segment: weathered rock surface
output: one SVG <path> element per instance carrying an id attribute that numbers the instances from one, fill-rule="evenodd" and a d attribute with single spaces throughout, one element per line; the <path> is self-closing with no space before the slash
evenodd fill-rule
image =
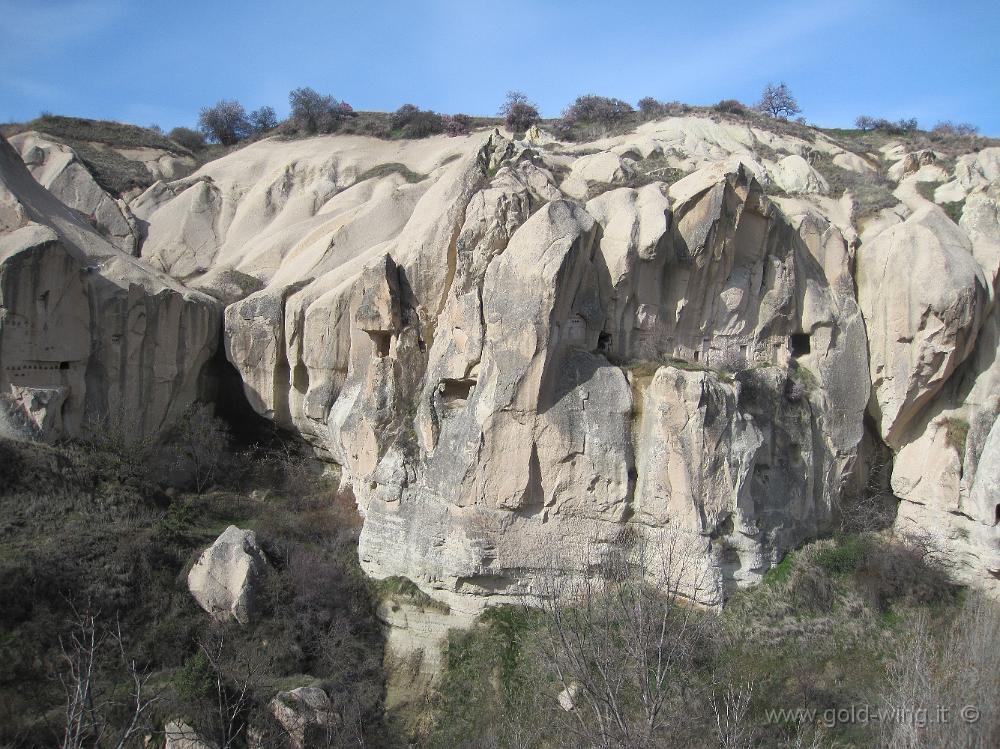
<path id="1" fill-rule="evenodd" d="M 230 525 L 199 558 L 188 574 L 187 582 L 189 590 L 201 607 L 214 618 L 222 622 L 230 618 L 245 626 L 249 623 L 253 614 L 254 587 L 258 579 L 266 571 L 267 561 L 257 542 L 253 531 L 242 530 Z"/>
<path id="2" fill-rule="evenodd" d="M 973 350 L 978 332 L 984 320 L 988 298 L 983 270 L 974 258 L 970 239 L 936 207 L 929 206 L 918 211 L 901 224 L 879 235 L 872 243 L 861 248 L 858 259 L 858 296 L 868 330 L 873 393 L 872 413 L 878 423 L 883 441 L 897 449 L 903 444 L 905 428 Z"/>
<path id="3" fill-rule="evenodd" d="M 308 749 L 329 746 L 331 733 L 337 728 L 339 720 L 328 695 L 320 687 L 301 687 L 287 691 L 279 692 L 269 704 L 270 711 L 288 735 L 290 744 L 297 749 Z"/>
<path id="4" fill-rule="evenodd" d="M 986 152 L 961 160 L 953 179 L 967 198 L 960 228 L 915 189 L 922 178 L 941 179 L 942 159 L 891 143 L 883 153 L 898 164 L 901 203 L 861 226 L 851 194 L 832 195 L 823 164 L 866 174 L 878 158 L 847 151 L 818 132 L 812 140 L 697 116 L 645 123 L 633 133 L 579 145 L 548 142 L 538 151 L 494 133 L 399 144 L 342 136 L 254 143 L 182 180 L 154 185 L 131 206 L 149 226 L 143 257 L 225 303 L 225 347 L 255 410 L 307 439 L 327 458 L 340 464 L 365 517 L 360 543 L 361 564 L 375 577 L 406 576 L 462 617 L 485 605 L 536 593 L 546 571 L 584 572 L 584 548 L 600 548 L 628 528 L 650 536 L 674 528 L 696 548 L 706 584 L 691 595 L 716 604 L 734 587 L 752 583 L 790 548 L 831 526 L 845 485 L 854 482 L 861 440 L 883 440 L 898 456 L 892 483 L 904 501 L 898 521 L 936 524 L 970 580 L 989 588 L 996 529 L 989 521 L 989 473 L 974 493 L 993 420 L 996 276 L 999 265 L 995 176 Z M 964 456 L 945 444 L 951 417 L 971 423 Z M 688 173 L 671 186 L 654 180 L 669 168 Z M 786 193 L 772 202 L 762 186 L 776 185 Z M 866 434 L 866 412 L 875 419 L 874 434 Z"/>
<path id="5" fill-rule="evenodd" d="M 48 439 L 76 436 L 97 425 L 133 435 L 154 435 L 172 422 L 197 396 L 198 377 L 217 345 L 219 310 L 210 298 L 188 289 L 111 244 L 80 216 L 34 180 L 12 146 L 0 138 L 0 389 L 6 402 L 34 424 L 38 435 Z"/>
<path id="6" fill-rule="evenodd" d="M 46 138 L 39 133 L 27 132 L 13 136 L 9 141 L 19 153 L 34 178 L 67 206 L 78 211 L 111 243 L 128 254 L 137 255 L 139 248 L 139 229 L 130 209 L 124 200 L 116 199 L 101 188 L 87 169 L 70 147 Z"/>

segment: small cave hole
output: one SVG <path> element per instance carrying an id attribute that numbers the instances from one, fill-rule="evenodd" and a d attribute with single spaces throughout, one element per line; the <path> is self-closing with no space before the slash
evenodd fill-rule
<path id="1" fill-rule="evenodd" d="M 389 355 L 391 342 L 391 333 L 385 332 L 368 332 L 376 354 L 379 358 L 383 358 Z"/>
<path id="2" fill-rule="evenodd" d="M 438 388 L 443 404 L 447 407 L 451 408 L 464 406 L 468 399 L 472 389 L 476 385 L 476 380 L 472 379 L 464 379 L 460 380 L 450 379 L 445 379 L 439 384 Z"/>
<path id="3" fill-rule="evenodd" d="M 810 342 L 810 335 L 807 333 L 793 333 L 789 338 L 789 346 L 792 357 L 800 357 L 809 354 L 811 349 Z"/>
<path id="4" fill-rule="evenodd" d="M 610 332 L 599 332 L 597 347 L 597 353 L 606 354 L 610 353 L 612 345 L 612 336 Z"/>
<path id="5" fill-rule="evenodd" d="M 59 369 L 64 371 L 70 369 L 70 362 L 66 361 L 62 361 L 59 365 Z"/>

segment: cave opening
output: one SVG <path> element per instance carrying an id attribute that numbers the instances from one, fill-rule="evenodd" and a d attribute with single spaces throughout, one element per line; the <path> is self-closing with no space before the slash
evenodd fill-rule
<path id="1" fill-rule="evenodd" d="M 468 399 L 472 389 L 476 385 L 476 380 L 472 379 L 445 379 L 439 384 L 438 388 L 443 404 L 447 407 L 459 407 L 465 405 Z"/>
<path id="2" fill-rule="evenodd" d="M 273 423 L 256 412 L 249 403 L 244 390 L 244 383 L 237 369 L 226 359 L 224 346 L 220 345 L 202 370 L 199 386 L 199 399 L 214 406 L 216 416 L 225 422 L 232 436 L 234 447 L 245 448 L 267 443 L 275 437 L 275 427 Z"/>
<path id="3" fill-rule="evenodd" d="M 369 336 L 376 354 L 380 359 L 388 356 L 390 352 L 391 340 L 391 333 L 385 332 L 373 332 L 369 331 Z"/>
<path id="4" fill-rule="evenodd" d="M 809 354 L 811 350 L 810 337 L 808 333 L 798 332 L 800 333 L 793 333 L 789 338 L 789 344 L 791 355 L 797 358 Z"/>

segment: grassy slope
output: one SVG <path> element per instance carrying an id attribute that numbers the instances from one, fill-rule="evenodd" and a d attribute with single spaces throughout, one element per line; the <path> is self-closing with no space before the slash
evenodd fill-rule
<path id="1" fill-rule="evenodd" d="M 381 668 L 382 635 L 374 611 L 374 592 L 357 565 L 355 517 L 331 503 L 332 491 L 326 482 L 289 482 L 277 466 L 244 458 L 229 471 L 243 482 L 199 496 L 169 490 L 148 478 L 148 464 L 128 453 L 86 446 L 47 447 L 0 440 L 0 637 L 0 746 L 41 746 L 56 743 L 63 697 L 57 676 L 65 672 L 58 645 L 70 633 L 74 610 L 95 612 L 103 630 L 119 621 L 130 651 L 153 676 L 152 684 L 163 699 L 156 705 L 154 727 L 177 715 L 204 722 L 211 697 L 192 676 L 200 667 L 197 642 L 226 637 L 226 659 L 234 674 L 253 661 L 253 719 L 263 721 L 266 703 L 278 689 L 319 683 L 336 697 L 345 714 L 379 735 L 383 687 Z M 272 566 L 257 597 L 258 618 L 250 628 L 214 625 L 186 590 L 186 572 L 200 553 L 230 523 L 255 530 Z M 106 686 L 121 685 L 122 675 L 110 662 L 100 678 Z M 247 495 L 248 485 L 277 487 Z"/>

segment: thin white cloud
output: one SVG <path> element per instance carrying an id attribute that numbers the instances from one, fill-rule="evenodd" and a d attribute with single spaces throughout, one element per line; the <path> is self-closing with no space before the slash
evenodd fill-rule
<path id="1" fill-rule="evenodd" d="M 106 28 L 120 18 L 125 9 L 125 0 L 74 0 L 32 4 L 14 0 L 0 0 L 0 16 L 5 20 L 0 26 L 0 61 L 6 64 L 32 61 L 34 55 L 41 52 L 51 55 L 72 42 L 85 39 Z"/>

